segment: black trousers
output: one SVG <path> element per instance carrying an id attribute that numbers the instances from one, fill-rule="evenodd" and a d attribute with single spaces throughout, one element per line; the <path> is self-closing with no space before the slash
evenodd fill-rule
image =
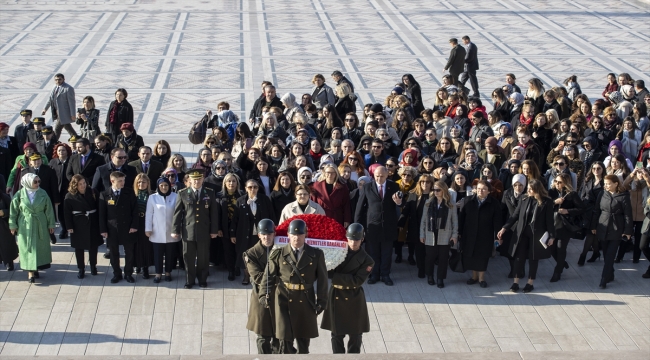
<path id="1" fill-rule="evenodd" d="M 467 70 L 461 74 L 460 78 L 460 82 L 462 86 L 464 86 L 468 79 L 472 88 L 473 94 L 474 95 L 478 96 L 479 94 L 479 89 L 477 77 L 476 72 L 476 70 Z"/>
<path id="2" fill-rule="evenodd" d="M 293 346 L 293 340 L 280 340 L 280 354 L 309 354 L 309 350 L 310 340 L 309 338 L 295 338 L 296 342 L 298 346 L 297 351 Z"/>
<path id="3" fill-rule="evenodd" d="M 220 238 L 211 238 L 210 240 L 209 261 L 216 266 L 220 264 L 222 262 L 223 258 L 222 253 L 223 253 L 222 248 L 222 242 Z"/>
<path id="4" fill-rule="evenodd" d="M 256 341 L 258 352 L 258 354 L 280 354 L 280 349 L 279 340 L 274 337 L 268 336 L 263 336 L 258 334 Z"/>
<path id="5" fill-rule="evenodd" d="M 135 243 L 130 243 L 128 244 L 124 244 L 122 245 L 124 249 L 125 257 L 124 275 L 131 275 L 133 274 Z M 110 263 L 113 269 L 114 275 L 118 276 L 122 276 L 122 271 L 120 267 L 120 259 L 119 244 L 112 244 L 108 246 L 110 253 Z"/>
<path id="6" fill-rule="evenodd" d="M 425 272 L 426 252 L 426 245 L 418 241 L 415 245 L 415 255 L 416 265 L 418 269 L 419 272 L 423 273 Z"/>
<path id="7" fill-rule="evenodd" d="M 514 262 L 515 277 L 519 279 L 525 277 L 525 266 L 531 246 L 534 246 L 532 242 L 533 241 L 533 236 L 532 232 L 528 226 L 517 245 Z M 529 265 L 529 279 L 534 280 L 538 269 L 539 260 L 534 260 L 528 259 Z"/>
<path id="8" fill-rule="evenodd" d="M 206 283 L 209 272 L 209 255 L 210 243 L 209 239 L 199 241 L 182 241 L 183 245 L 183 258 L 185 263 L 186 273 L 186 284 L 194 284 L 197 276 L 199 283 Z"/>
<path id="9" fill-rule="evenodd" d="M 557 230 L 557 237 L 554 242 L 550 249 L 552 257 L 556 260 L 556 265 L 554 269 L 554 273 L 560 274 L 563 272 L 565 261 L 566 263 L 567 250 L 570 239 L 570 235 L 561 230 Z"/>
<path id="10" fill-rule="evenodd" d="M 78 269 L 81 270 L 85 269 L 84 249 L 75 249 L 75 256 L 77 264 Z M 89 262 L 91 266 L 96 266 L 97 264 L 98 246 L 93 246 L 88 250 L 89 258 Z M 119 257 L 118 260 L 119 262 Z"/>
<path id="11" fill-rule="evenodd" d="M 593 248 L 593 252 L 595 253 L 599 253 L 600 249 L 600 243 L 596 236 L 588 230 L 588 234 L 586 236 L 585 241 L 581 255 L 585 255 L 585 257 L 589 250 Z"/>
<path id="12" fill-rule="evenodd" d="M 650 261 L 650 242 L 648 238 L 648 234 L 644 234 L 643 236 L 642 234 L 642 240 L 640 241 L 639 248 L 640 246 L 642 252 L 648 261 L 649 259 Z M 650 266 L 649 264 L 647 272 L 650 273 Z"/>
<path id="13" fill-rule="evenodd" d="M 452 84 L 455 85 L 460 88 L 459 84 L 460 85 L 461 85 L 459 81 L 459 77 L 461 73 L 458 73 L 452 72 L 450 70 L 449 75 L 451 76 L 452 80 Z"/>
<path id="14" fill-rule="evenodd" d="M 69 135 L 77 137 L 77 134 L 71 124 L 64 124 L 66 125 L 61 124 L 60 119 L 56 119 L 55 122 L 54 132 L 56 135 L 56 137 L 60 139 L 60 136 L 63 128 L 65 128 Z"/>
<path id="15" fill-rule="evenodd" d="M 638 261 L 642 252 L 640 248 L 641 230 L 643 222 L 641 221 L 634 221 L 634 242 L 626 241 L 621 241 L 619 246 L 618 253 L 616 258 L 620 260 L 624 258 L 625 253 L 631 250 L 633 254 L 633 260 Z"/>
<path id="16" fill-rule="evenodd" d="M 366 249 L 371 257 L 375 261 L 375 265 L 372 270 L 371 275 L 373 278 L 377 279 L 381 276 L 386 276 L 390 275 L 393 243 L 390 239 L 385 241 L 369 241 L 366 245 Z"/>
<path id="17" fill-rule="evenodd" d="M 179 265 L 181 269 L 185 269 L 185 265 L 183 257 L 183 241 L 180 241 L 176 243 L 177 245 L 176 254 L 178 262 Z"/>
<path id="18" fill-rule="evenodd" d="M 174 264 L 176 259 L 177 242 L 171 243 L 152 243 L 153 247 L 154 260 L 155 274 L 163 274 L 163 257 L 164 259 L 164 273 L 171 273 Z"/>
<path id="19" fill-rule="evenodd" d="M 437 279 L 446 279 L 449 257 L 449 245 L 439 245 L 431 246 L 425 245 L 426 250 L 425 271 L 425 275 L 429 276 L 433 276 L 434 271 L 434 267 L 437 261 L 438 266 L 437 275 Z"/>
<path id="20" fill-rule="evenodd" d="M 228 272 L 235 272 L 236 262 L 236 250 L 235 245 L 231 242 L 230 238 L 225 237 L 221 238 L 223 251 L 223 256 L 224 262 Z"/>
<path id="21" fill-rule="evenodd" d="M 349 337 L 347 349 L 347 353 L 360 353 L 360 349 L 362 344 L 362 334 L 348 334 Z M 337 335 L 331 334 L 331 338 L 332 348 L 334 354 L 345 354 L 346 352 L 345 346 L 344 342 L 345 334 L 341 335 Z"/>
<path id="22" fill-rule="evenodd" d="M 67 231 L 67 228 L 65 224 L 64 213 L 64 205 L 62 201 L 56 208 L 58 219 L 59 222 L 61 227 L 61 231 L 63 232 Z"/>
<path id="23" fill-rule="evenodd" d="M 616 253 L 619 247 L 621 240 L 603 240 L 600 245 L 603 251 L 604 259 L 604 265 L 601 277 L 607 279 L 613 277 L 614 273 L 614 262 L 616 255 Z"/>
<path id="24" fill-rule="evenodd" d="M 402 254 L 402 250 L 405 244 L 407 245 L 408 249 L 408 255 L 409 257 L 413 257 L 415 253 L 415 244 L 413 243 L 406 242 L 394 241 L 395 254 L 397 255 L 401 255 Z"/>

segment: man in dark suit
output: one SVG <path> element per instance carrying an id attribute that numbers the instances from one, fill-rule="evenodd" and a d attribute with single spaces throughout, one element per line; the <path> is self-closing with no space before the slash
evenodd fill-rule
<path id="1" fill-rule="evenodd" d="M 23 109 L 20 113 L 22 121 L 22 123 L 18 124 L 15 128 L 14 132 L 14 136 L 17 142 L 19 151 L 19 155 L 23 154 L 22 146 L 27 142 L 28 142 L 27 138 L 27 134 L 29 130 L 33 129 L 33 124 L 31 120 L 32 118 L 32 110 L 27 109 Z"/>
<path id="2" fill-rule="evenodd" d="M 9 136 L 9 124 L 0 121 L 0 174 L 6 179 L 9 177 L 11 170 L 14 166 L 15 160 L 20 154 L 18 147 L 18 143 L 15 137 Z M 4 191 L 5 188 L 0 188 Z"/>
<path id="3" fill-rule="evenodd" d="M 104 157 L 91 151 L 89 139 L 81 138 L 76 141 L 75 145 L 77 153 L 71 156 L 70 162 L 66 171 L 66 175 L 69 181 L 75 174 L 80 174 L 85 177 L 87 184 L 91 184 L 97 168 L 105 163 Z"/>
<path id="4" fill-rule="evenodd" d="M 36 175 L 40 178 L 40 188 L 46 192 L 51 201 L 55 209 L 61 201 L 58 189 L 58 180 L 55 172 L 49 166 L 43 166 L 42 156 L 39 154 L 33 154 L 29 159 L 29 167 L 21 170 L 21 177 L 28 173 L 32 173 Z"/>
<path id="5" fill-rule="evenodd" d="M 366 183 L 357 203 L 354 222 L 362 224 L 366 230 L 366 249 L 375 262 L 375 266 L 367 283 L 374 284 L 380 279 L 387 285 L 392 286 L 393 282 L 390 277 L 391 261 L 393 242 L 398 237 L 398 216 L 397 207 L 402 205 L 402 198 L 398 195 L 399 187 L 396 183 L 387 180 L 388 172 L 385 167 L 381 166 L 374 170 L 374 182 Z"/>
<path id="6" fill-rule="evenodd" d="M 137 202 L 134 192 L 129 189 L 124 189 L 125 175 L 120 172 L 114 172 L 110 175 L 111 183 L 111 187 L 100 194 L 99 206 L 100 232 L 105 239 L 111 254 L 110 259 L 110 263 L 113 269 L 113 277 L 110 283 L 116 283 L 123 279 L 122 270 L 120 267 L 120 258 L 119 245 L 123 246 L 125 255 L 124 278 L 130 283 L 134 283 L 133 272 L 134 255 L 137 229 L 139 220 Z"/>
<path id="7" fill-rule="evenodd" d="M 128 157 L 125 151 L 120 148 L 112 148 L 110 156 L 110 162 L 101 166 L 97 167 L 93 178 L 91 187 L 99 192 L 102 192 L 111 187 L 110 174 L 113 172 L 118 171 L 125 174 L 125 188 L 132 189 L 136 177 L 138 173 L 134 167 L 126 164 Z M 150 180 L 153 184 L 154 179 Z"/>
<path id="8" fill-rule="evenodd" d="M 219 213 L 220 206 L 216 201 L 216 195 L 212 189 L 203 186 L 203 171 L 198 169 L 188 171 L 190 186 L 178 192 L 173 218 L 171 237 L 176 239 L 181 238 L 183 246 L 183 257 L 186 268 L 186 289 L 191 289 L 197 277 L 200 287 L 206 288 L 209 271 L 210 238 L 216 238 L 220 230 Z"/>
<path id="9" fill-rule="evenodd" d="M 463 36 L 462 40 L 467 48 L 465 60 L 465 68 L 460 81 L 464 89 L 466 81 L 469 79 L 473 92 L 472 97 L 480 97 L 479 90 L 478 82 L 476 74 L 476 71 L 479 70 L 479 64 L 477 54 L 477 46 L 471 42 L 469 36 Z"/>
<path id="10" fill-rule="evenodd" d="M 135 168 L 138 174 L 143 173 L 147 175 L 152 183 L 156 182 L 161 175 L 165 168 L 165 165 L 155 160 L 151 160 L 152 154 L 152 149 L 147 146 L 143 146 L 139 148 L 138 153 L 139 160 L 133 161 L 127 164 Z"/>
<path id="11" fill-rule="evenodd" d="M 43 138 L 37 141 L 36 144 L 38 152 L 49 160 L 52 160 L 53 152 L 55 145 L 59 143 L 55 139 L 55 135 L 54 135 L 52 127 L 48 126 L 43 128 L 41 132 L 43 136 Z"/>
<path id="12" fill-rule="evenodd" d="M 465 48 L 458 44 L 457 38 L 451 38 L 449 42 L 452 48 L 450 53 L 449 58 L 444 70 L 449 70 L 450 76 L 453 78 L 452 82 L 455 86 L 459 84 L 458 78 L 460 74 L 464 71 L 464 66 L 466 54 Z"/>

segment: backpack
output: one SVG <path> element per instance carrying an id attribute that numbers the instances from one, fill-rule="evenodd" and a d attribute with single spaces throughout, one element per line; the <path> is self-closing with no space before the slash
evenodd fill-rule
<path id="1" fill-rule="evenodd" d="M 207 130 L 207 125 L 204 118 L 194 124 L 191 129 L 188 136 L 189 141 L 194 145 L 201 144 L 205 138 Z"/>
<path id="2" fill-rule="evenodd" d="M 223 125 L 228 135 L 231 140 L 234 140 L 236 128 L 238 124 L 237 122 L 231 122 Z"/>

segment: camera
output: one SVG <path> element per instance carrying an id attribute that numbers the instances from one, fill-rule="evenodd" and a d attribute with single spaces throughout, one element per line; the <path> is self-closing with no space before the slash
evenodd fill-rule
<path id="1" fill-rule="evenodd" d="M 403 198 L 403 194 L 402 191 L 397 191 L 396 193 L 398 197 L 398 198 L 402 199 Z"/>

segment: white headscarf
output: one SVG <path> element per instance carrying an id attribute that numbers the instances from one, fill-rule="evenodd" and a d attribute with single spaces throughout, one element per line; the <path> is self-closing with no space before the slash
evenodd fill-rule
<path id="1" fill-rule="evenodd" d="M 516 184 L 514 183 L 521 183 L 525 189 L 527 182 L 527 178 L 522 174 L 515 174 L 512 179 L 512 185 Z M 518 192 L 514 191 L 515 197 L 518 198 L 521 193 L 516 193 Z"/>
<path id="2" fill-rule="evenodd" d="M 306 167 L 301 167 L 297 172 L 297 180 L 299 184 L 309 185 L 307 184 L 309 183 L 303 183 L 301 179 L 300 178 L 301 174 L 306 171 L 310 173 L 311 174 L 313 174 L 313 172 L 311 169 L 311 168 L 304 166 Z"/>
<path id="3" fill-rule="evenodd" d="M 38 178 L 40 179 L 36 174 L 32 173 L 27 173 L 21 177 L 21 186 L 27 190 L 33 192 L 37 191 L 38 190 L 38 186 L 34 187 L 33 181 Z"/>

